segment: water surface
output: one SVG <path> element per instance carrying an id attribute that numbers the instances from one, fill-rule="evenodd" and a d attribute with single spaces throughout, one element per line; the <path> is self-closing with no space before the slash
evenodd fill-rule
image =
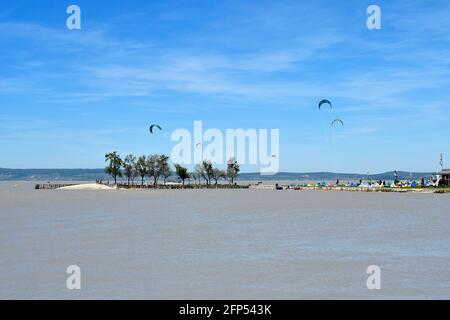
<path id="1" fill-rule="evenodd" d="M 429 194 L 365 193 L 316 191 L 233 190 L 79 191 L 33 190 L 33 183 L 2 182 L 0 186 L 0 298 L 15 299 L 114 299 L 310 299 L 314 298 L 337 299 L 383 299 L 450 298 L 450 196 Z M 66 288 L 66 267 L 77 264 L 82 270 L 82 290 L 72 292 Z M 382 290 L 371 291 L 366 288 L 366 267 L 377 264 L 382 269 Z"/>

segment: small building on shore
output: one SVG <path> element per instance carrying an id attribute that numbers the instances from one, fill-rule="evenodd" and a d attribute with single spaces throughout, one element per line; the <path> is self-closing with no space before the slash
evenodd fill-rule
<path id="1" fill-rule="evenodd" d="M 443 169 L 439 174 L 441 177 L 440 185 L 445 186 L 450 186 L 450 169 Z"/>

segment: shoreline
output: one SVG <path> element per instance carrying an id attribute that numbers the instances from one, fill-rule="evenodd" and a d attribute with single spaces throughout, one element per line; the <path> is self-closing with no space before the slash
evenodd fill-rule
<path id="1" fill-rule="evenodd" d="M 139 185 L 129 186 L 125 184 L 109 185 L 94 183 L 76 183 L 58 184 L 47 183 L 43 184 L 35 184 L 35 190 L 89 190 L 96 191 L 145 190 L 239 190 L 243 189 L 262 190 L 289 191 L 328 191 L 351 192 L 372 192 L 395 193 L 411 193 L 434 194 L 450 194 L 450 188 L 440 187 L 420 187 L 416 188 L 408 187 L 400 187 L 396 188 L 388 187 L 360 187 L 338 186 L 296 186 L 272 184 L 243 184 L 231 185 L 227 184 L 207 185 L 196 185 L 192 184 L 184 186 L 180 184 L 170 183 L 172 184 L 144 185 Z"/>
<path id="2" fill-rule="evenodd" d="M 343 187 L 302 187 L 288 188 L 285 190 L 304 191 L 312 190 L 325 191 L 330 191 L 353 192 L 371 192 L 394 193 L 416 193 L 433 194 L 437 194 L 450 193 L 450 188 L 391 188 L 383 187 L 379 188 L 375 187 L 347 187 L 341 186 Z"/>

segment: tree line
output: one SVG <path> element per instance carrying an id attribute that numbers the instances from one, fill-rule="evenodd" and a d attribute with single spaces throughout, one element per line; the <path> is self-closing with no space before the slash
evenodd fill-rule
<path id="1" fill-rule="evenodd" d="M 213 184 L 217 185 L 220 179 L 228 180 L 230 184 L 234 184 L 240 172 L 240 167 L 237 161 L 233 157 L 228 160 L 226 170 L 222 170 L 213 166 L 211 160 L 204 160 L 201 164 L 197 164 L 192 172 L 180 164 L 174 164 L 174 171 L 169 163 L 169 156 L 155 154 L 146 156 L 144 155 L 137 157 L 131 154 L 122 159 L 118 152 L 113 152 L 105 154 L 105 161 L 107 165 L 104 172 L 111 176 L 116 185 L 118 177 L 126 177 L 128 186 L 134 186 L 136 179 L 139 179 L 142 187 L 147 177 L 156 187 L 161 179 L 166 183 L 168 178 L 175 176 L 179 179 L 184 187 L 186 180 L 192 179 L 200 185 L 203 180 L 208 187 Z"/>

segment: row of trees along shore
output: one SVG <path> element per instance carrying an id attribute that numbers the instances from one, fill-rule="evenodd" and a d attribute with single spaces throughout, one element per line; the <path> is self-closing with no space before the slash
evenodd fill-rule
<path id="1" fill-rule="evenodd" d="M 128 186 L 134 186 L 136 179 L 139 179 L 142 187 L 146 178 L 153 182 L 154 187 L 158 185 L 158 181 L 163 180 L 165 185 L 169 178 L 173 176 L 177 177 L 184 187 L 186 180 L 193 179 L 196 184 L 201 184 L 203 180 L 207 186 L 217 185 L 220 180 L 228 180 L 230 184 L 234 185 L 240 171 L 240 166 L 234 158 L 230 158 L 227 164 L 227 169 L 223 170 L 214 167 L 211 161 L 205 160 L 200 164 L 196 165 L 193 172 L 189 172 L 188 168 L 185 167 L 180 164 L 174 164 L 174 171 L 170 165 L 168 156 L 155 154 L 147 156 L 144 155 L 137 157 L 131 154 L 122 159 L 117 152 L 112 152 L 105 155 L 105 161 L 107 165 L 104 171 L 113 178 L 115 185 L 119 177 L 126 177 Z"/>

